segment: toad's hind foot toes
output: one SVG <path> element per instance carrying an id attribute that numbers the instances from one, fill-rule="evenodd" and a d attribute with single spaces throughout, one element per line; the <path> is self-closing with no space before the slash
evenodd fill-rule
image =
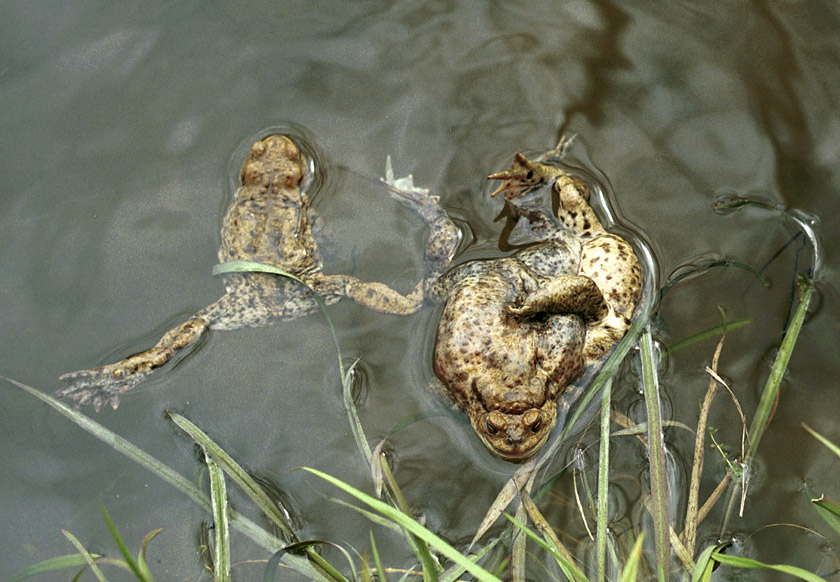
<path id="1" fill-rule="evenodd" d="M 439 197 L 430 194 L 429 189 L 419 187 L 414 185 L 412 175 L 395 179 L 390 157 L 389 155 L 386 160 L 386 177 L 379 180 L 387 186 L 392 198 L 421 217 L 426 224 L 433 224 L 443 213 L 439 205 Z"/>
<path id="2" fill-rule="evenodd" d="M 57 398 L 73 401 L 77 406 L 92 405 L 97 412 L 105 405 L 111 406 L 115 410 L 118 406 L 122 395 L 144 379 L 145 374 L 126 374 L 124 370 L 110 366 L 69 373 L 58 378 L 67 386 L 55 392 Z"/>

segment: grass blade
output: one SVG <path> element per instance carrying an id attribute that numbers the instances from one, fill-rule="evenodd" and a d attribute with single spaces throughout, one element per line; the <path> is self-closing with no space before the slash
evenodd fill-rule
<path id="1" fill-rule="evenodd" d="M 146 535 L 143 540 L 141 545 L 141 549 L 138 553 L 137 562 L 139 567 L 150 580 L 152 577 L 151 572 L 147 565 L 145 557 L 148 545 L 150 541 L 164 530 L 161 528 L 157 528 Z"/>
<path id="2" fill-rule="evenodd" d="M 476 544 L 477 542 L 496 521 L 503 513 L 525 484 L 535 467 L 535 459 L 531 459 L 524 464 L 505 484 L 486 513 L 471 542 L 469 548 Z"/>
<path id="3" fill-rule="evenodd" d="M 85 562 L 100 582 L 108 582 L 104 575 L 96 564 L 93 557 L 75 536 L 66 530 L 62 530 L 62 532 L 69 541 L 75 546 L 79 553 L 84 558 Z"/>
<path id="4" fill-rule="evenodd" d="M 213 511 L 214 538 L 215 538 L 213 563 L 214 567 L 214 581 L 219 582 L 230 582 L 230 550 L 228 504 L 224 474 L 219 466 L 205 450 L 205 461 L 209 472 L 211 496 L 211 503 Z"/>
<path id="5" fill-rule="evenodd" d="M 456 582 L 466 570 L 460 565 L 456 563 L 444 572 L 440 577 L 440 582 Z M 467 556 L 473 563 L 477 563 L 481 559 L 498 544 L 501 539 L 496 538 L 482 547 L 475 553 Z"/>
<path id="6" fill-rule="evenodd" d="M 123 557 L 127 566 L 134 574 L 137 578 L 143 582 L 151 582 L 152 578 L 146 575 L 149 572 L 144 572 L 137 563 L 126 546 L 110 516 L 103 505 L 101 511 L 112 537 L 117 545 L 119 550 Z"/>
<path id="7" fill-rule="evenodd" d="M 186 495 L 210 514 L 212 510 L 209 498 L 189 480 L 133 444 L 81 413 L 69 407 L 62 402 L 27 385 L 1 375 L 0 378 L 18 387 L 47 404 L 94 436 L 172 485 Z M 233 527 L 261 546 L 271 551 L 283 546 L 283 541 L 274 536 L 247 518 L 238 515 L 232 523 Z M 318 575 L 306 559 L 295 556 L 288 556 L 286 562 L 288 566 L 305 575 L 314 576 Z"/>
<path id="8" fill-rule="evenodd" d="M 813 290 L 813 281 L 805 277 L 800 283 L 800 291 L 799 304 L 788 328 L 785 333 L 782 343 L 774 361 L 760 400 L 756 414 L 750 427 L 749 439 L 750 445 L 748 455 L 748 460 L 754 456 L 764 431 L 769 421 L 771 411 L 778 395 L 779 387 L 800 332 L 809 306 Z"/>
<path id="9" fill-rule="evenodd" d="M 305 467 L 301 468 L 319 477 L 351 495 L 398 524 L 413 534 L 422 539 L 442 555 L 463 567 L 477 579 L 483 582 L 501 582 L 498 578 L 473 562 L 441 538 L 421 525 L 417 521 L 391 506 L 351 486 L 332 476 L 312 468 Z"/>
<path id="10" fill-rule="evenodd" d="M 840 506 L 835 502 L 822 495 L 819 498 L 811 499 L 812 505 L 823 520 L 836 532 L 840 535 Z"/>
<path id="11" fill-rule="evenodd" d="M 609 459 L 610 449 L 611 387 L 613 382 L 609 380 L 605 384 L 602 395 L 602 404 L 601 409 L 599 461 L 596 524 L 596 545 L 597 581 L 602 582 L 606 579 L 607 522 L 608 514 Z"/>
<path id="12" fill-rule="evenodd" d="M 575 563 L 572 555 L 562 543 L 552 528 L 527 491 L 523 491 L 521 496 L 522 504 L 527 512 L 528 516 L 543 537 L 555 551 L 563 557 L 565 561 L 571 564 Z M 519 519 L 520 523 L 525 520 Z M 563 564 L 559 564 L 562 568 Z"/>
<path id="13" fill-rule="evenodd" d="M 54 557 L 28 566 L 5 580 L 5 582 L 21 582 L 24 580 L 47 573 L 75 567 L 83 566 L 88 564 L 86 557 L 79 553 Z M 95 560 L 101 556 L 94 554 L 90 554 Z"/>
<path id="14" fill-rule="evenodd" d="M 641 559 L 644 536 L 643 531 L 636 540 L 619 579 L 619 582 L 634 582 L 637 580 L 639 567 Z"/>
<path id="15" fill-rule="evenodd" d="M 840 448 L 825 437 L 820 434 L 812 429 L 807 425 L 803 423 L 803 428 L 833 452 L 836 456 L 840 457 Z"/>
<path id="16" fill-rule="evenodd" d="M 512 582 L 525 582 L 526 543 L 527 537 L 520 529 L 513 537 L 513 541 L 511 553 L 511 578 Z M 526 517 L 526 513 L 523 502 L 517 506 L 516 516 L 517 522 L 524 523 Z"/>
<path id="17" fill-rule="evenodd" d="M 377 549 L 372 531 L 369 531 L 370 537 L 371 549 L 376 570 L 379 582 L 388 582 L 388 579 L 386 571 L 382 563 Z"/>
<path id="18" fill-rule="evenodd" d="M 700 554 L 693 568 L 691 582 L 709 582 L 715 563 L 712 556 L 730 545 L 728 542 L 706 547 Z"/>
<path id="19" fill-rule="evenodd" d="M 438 582 L 438 576 L 439 572 L 437 563 L 431 554 L 428 545 L 424 540 L 411 533 L 415 543 L 413 545 L 416 554 L 422 565 L 424 574 L 424 581 L 433 582 Z M 383 475 L 396 502 L 403 514 L 413 519 L 409 506 L 401 490 L 398 486 L 388 463 L 384 456 L 380 455 L 378 459 L 381 466 Z"/>
<path id="20" fill-rule="evenodd" d="M 726 321 L 721 324 L 683 339 L 673 344 L 666 349 L 666 353 L 670 354 L 697 342 L 723 334 L 730 330 L 734 330 L 752 323 L 749 319 L 743 318 L 731 321 Z"/>
<path id="21" fill-rule="evenodd" d="M 350 427 L 358 448 L 362 454 L 368 466 L 372 471 L 374 466 L 373 459 L 373 454 L 358 415 L 351 391 L 354 370 L 359 360 L 357 358 L 342 377 L 342 385 L 343 403 L 348 416 Z"/>
<path id="22" fill-rule="evenodd" d="M 663 431 L 661 421 L 658 380 L 650 331 L 646 329 L 641 338 L 641 353 L 644 393 L 647 410 L 649 459 L 650 465 L 651 509 L 653 521 L 658 580 L 662 582 L 669 580 L 670 560 L 668 505 L 668 485 L 666 475 Z"/>
<path id="23" fill-rule="evenodd" d="M 341 358 L 341 353 L 335 328 L 324 301 L 310 286 L 297 276 L 285 270 L 266 264 L 250 261 L 232 261 L 214 265 L 211 272 L 213 276 L 238 272 L 258 272 L 278 275 L 292 280 L 308 288 L 312 293 L 312 297 L 317 303 L 327 322 L 330 329 L 338 357 L 338 363 L 341 377 L 343 381 L 345 377 L 345 372 Z"/>
<path id="24" fill-rule="evenodd" d="M 510 515 L 505 514 L 505 517 L 513 523 L 523 532 L 554 557 L 566 577 L 570 580 L 577 582 L 588 582 L 586 577 L 582 571 L 573 563 L 569 561 L 550 543 L 550 537 L 548 541 L 543 539 L 535 533 L 523 523 Z"/>
<path id="25" fill-rule="evenodd" d="M 787 574 L 808 582 L 826 582 L 825 579 L 809 571 L 793 566 L 781 564 L 766 564 L 756 560 L 742 557 L 725 555 L 726 554 L 716 553 L 711 557 L 716 561 L 728 565 L 741 568 L 754 569 L 769 569 Z"/>
<path id="26" fill-rule="evenodd" d="M 297 541 L 295 534 L 285 515 L 253 478 L 249 475 L 245 469 L 240 465 L 204 432 L 193 423 L 181 415 L 173 412 L 167 412 L 168 417 L 180 428 L 186 432 L 243 490 L 248 496 L 273 523 L 277 525 L 290 540 Z"/>
<path id="27" fill-rule="evenodd" d="M 564 427 L 562 434 L 564 439 L 570 433 L 578 419 L 585 411 L 589 402 L 612 376 L 629 351 L 634 346 L 649 320 L 653 310 L 653 306 L 647 306 L 634 320 L 630 328 L 622 339 L 607 359 L 576 407 L 574 412 Z"/>
<path id="28" fill-rule="evenodd" d="M 689 487 L 684 534 L 685 545 L 689 555 L 693 555 L 696 541 L 696 531 L 699 520 L 699 494 L 700 482 L 703 471 L 705 447 L 705 435 L 710 408 L 717 388 L 717 382 L 714 375 L 710 375 L 709 383 L 699 415 L 695 437 L 694 454 Z M 725 333 L 718 342 L 711 364 L 711 370 L 716 373 L 720 356 L 725 338 Z"/>

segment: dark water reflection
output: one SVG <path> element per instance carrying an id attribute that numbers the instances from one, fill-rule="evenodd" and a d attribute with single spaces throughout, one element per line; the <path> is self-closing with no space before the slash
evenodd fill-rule
<path id="1" fill-rule="evenodd" d="M 800 422 L 840 441 L 836 427 L 837 287 L 840 121 L 838 9 L 832 2 L 674 3 L 443 2 L 395 3 L 374 1 L 225 4 L 148 2 L 134 10 L 103 2 L 5 2 L 0 27 L 0 166 L 4 177 L 0 213 L 2 373 L 51 392 L 60 373 L 105 362 L 148 346 L 159 332 L 219 296 L 221 283 L 210 276 L 238 146 L 276 124 L 299 123 L 324 155 L 329 176 L 316 204 L 333 224 L 338 242 L 329 268 L 409 288 L 419 268 L 424 231 L 412 217 L 382 202 L 385 194 L 336 164 L 379 177 L 390 153 L 397 171 L 438 192 L 450 214 L 469 223 L 478 253 L 492 252 L 499 233 L 499 202 L 488 202 L 485 175 L 507 165 L 513 151 L 552 148 L 561 134 L 578 134 L 578 148 L 608 180 L 616 210 L 651 243 L 664 278 L 685 264 L 721 256 L 759 267 L 788 242 L 797 229 L 778 214 L 752 207 L 721 216 L 710 209 L 719 195 L 753 195 L 821 217 L 825 267 L 818 300 L 791 362 L 776 415 L 759 451 L 761 458 L 745 514 L 730 527 L 753 557 L 831 573 L 838 560 L 819 537 L 765 524 L 796 523 L 829 534 L 809 506 L 802 483 L 836 497 L 836 461 L 801 430 Z M 214 334 L 189 358 L 97 419 L 190 477 L 197 471 L 190 445 L 161 418 L 164 408 L 181 411 L 213 435 L 242 463 L 278 485 L 297 511 L 305 534 L 367 548 L 367 522 L 324 501 L 329 488 L 289 469 L 303 464 L 320 468 L 364 488 L 369 483 L 346 423 L 328 327 L 316 316 L 273 328 Z M 174 490 L 18 392 L 6 389 L 2 419 L 2 576 L 70 549 L 59 530 L 68 528 L 92 549 L 115 553 L 98 512 L 105 504 L 131 545 L 156 526 L 166 530 L 152 546 L 153 570 L 162 579 L 185 579 L 200 572 L 193 541 L 202 513 Z M 729 335 L 720 368 L 750 416 L 789 311 L 796 246 L 792 245 L 767 267 L 768 288 L 739 269 L 719 269 L 676 286 L 663 301 L 656 336 L 666 345 L 720 323 L 719 306 L 753 323 Z M 391 436 L 397 474 L 414 508 L 434 528 L 456 542 L 469 538 L 511 466 L 489 458 L 464 423 L 445 416 L 416 421 Z M 361 358 L 365 378 L 361 414 L 367 435 L 376 442 L 405 419 L 436 406 L 423 389 L 430 373 L 427 354 L 434 309 L 406 319 L 372 314 L 343 301 L 332 310 L 345 358 Z M 693 426 L 707 380 L 703 370 L 715 346 L 708 340 L 672 354 L 663 362 L 664 399 L 673 418 Z M 629 440 L 616 442 L 623 514 L 614 517 L 619 535 L 638 521 L 643 450 Z M 547 511 L 566 535 L 583 540 L 570 485 L 560 484 Z M 718 440 L 737 448 L 740 436 L 735 410 L 721 396 L 713 422 Z M 638 408 L 635 365 L 627 364 L 616 405 L 629 414 Z M 397 567 L 411 564 L 401 540 L 381 534 L 380 549 Z M 666 435 L 678 463 L 687 462 L 692 436 L 674 429 Z M 704 492 L 720 478 L 722 461 L 709 457 Z M 700 529 L 701 540 L 716 536 L 720 509 Z M 237 539 L 236 559 L 267 556 Z"/>

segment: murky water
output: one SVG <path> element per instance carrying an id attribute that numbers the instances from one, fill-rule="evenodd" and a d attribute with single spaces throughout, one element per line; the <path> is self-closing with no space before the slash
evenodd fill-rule
<path id="1" fill-rule="evenodd" d="M 600 3 L 439 1 L 410 3 L 266 2 L 246 6 L 151 2 L 131 10 L 106 2 L 4 2 L 0 27 L 0 166 L 3 178 L 0 219 L 1 373 L 52 392 L 61 373 L 114 360 L 149 346 L 166 328 L 218 297 L 223 285 L 211 276 L 221 218 L 244 147 L 268 127 L 292 123 L 303 127 L 324 159 L 326 182 L 315 202 L 336 232 L 329 269 L 410 289 L 422 259 L 423 226 L 368 182 L 338 167 L 383 176 L 385 155 L 392 155 L 396 171 L 439 193 L 450 215 L 468 224 L 475 238 L 471 254 L 497 253 L 500 202 L 488 200 L 484 176 L 507 165 L 515 150 L 548 150 L 562 134 L 578 134 L 577 151 L 609 180 L 613 206 L 629 227 L 643 234 L 654 250 L 664 282 L 676 269 L 720 256 L 766 270 L 767 287 L 740 268 L 718 268 L 677 285 L 663 300 L 655 334 L 665 346 L 721 323 L 720 305 L 731 319 L 749 318 L 751 324 L 729 333 L 719 367 L 750 418 L 788 316 L 794 274 L 811 261 L 792 223 L 777 212 L 752 207 L 721 215 L 710 208 L 721 195 L 752 196 L 821 217 L 825 255 L 818 300 L 792 360 L 775 417 L 764 439 L 744 517 L 726 528 L 748 555 L 771 562 L 790 562 L 829 577 L 839 565 L 829 530 L 810 508 L 803 484 L 837 498 L 837 461 L 801 429 L 803 421 L 838 442 L 836 372 L 838 357 L 837 257 L 840 166 L 838 7 L 830 2 Z M 116 412 L 104 411 L 95 418 L 189 477 L 201 478 L 190 443 L 161 417 L 165 408 L 182 412 L 224 445 L 239 461 L 283 490 L 300 518 L 302 535 L 368 548 L 366 520 L 327 501 L 333 489 L 291 468 L 317 467 L 365 489 L 370 485 L 345 417 L 330 333 L 322 317 L 314 316 L 271 328 L 215 334 L 172 370 L 137 389 Z M 196 534 L 205 515 L 181 494 L 15 389 L 5 388 L 2 412 L 0 574 L 6 576 L 38 560 L 73 551 L 60 531 L 67 528 L 91 549 L 116 554 L 98 510 L 104 504 L 133 548 L 150 529 L 165 528 L 150 549 L 150 566 L 161 580 L 200 576 Z M 490 457 L 459 418 L 439 416 L 414 422 L 388 437 L 398 477 L 413 508 L 431 528 L 457 543 L 469 538 L 512 467 Z M 437 402 L 426 392 L 434 309 L 406 318 L 382 316 L 343 301 L 331 309 L 345 362 L 360 358 L 362 422 L 372 442 Z M 666 415 L 692 427 L 708 380 L 703 370 L 715 347 L 712 339 L 672 353 L 662 363 Z M 644 451 L 627 436 L 613 449 L 623 471 L 616 479 L 615 534 L 626 540 L 640 519 L 639 480 L 644 480 Z M 545 511 L 585 555 L 586 544 L 569 479 L 560 483 Z M 718 442 L 735 452 L 740 442 L 738 414 L 726 395 L 719 395 L 712 421 Z M 615 405 L 636 421 L 644 418 L 635 365 L 627 363 Z M 377 541 L 389 564 L 405 568 L 414 562 L 402 540 L 377 530 Z M 670 428 L 667 435 L 683 487 L 693 434 Z M 710 453 L 703 492 L 709 492 L 723 473 L 722 460 Z M 268 557 L 241 537 L 234 537 L 236 560 Z M 717 537 L 722 509 L 716 508 L 699 530 L 701 541 Z M 256 579 L 262 568 L 242 565 L 238 579 Z M 829 538 L 788 526 L 762 528 L 777 523 L 798 524 Z"/>

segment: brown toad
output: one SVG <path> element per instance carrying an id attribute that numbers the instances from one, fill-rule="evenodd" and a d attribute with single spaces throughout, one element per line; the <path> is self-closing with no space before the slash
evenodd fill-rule
<path id="1" fill-rule="evenodd" d="M 363 281 L 348 275 L 326 275 L 321 272 L 322 260 L 312 228 L 314 214 L 301 184 L 308 170 L 307 161 L 293 141 L 282 135 L 271 135 L 253 145 L 240 173 L 241 184 L 224 219 L 218 256 L 220 262 L 253 261 L 282 269 L 303 281 L 263 273 L 233 273 L 225 276 L 226 292 L 222 297 L 164 335 L 154 347 L 113 364 L 67 374 L 60 379 L 70 384 L 57 395 L 99 408 L 105 403 L 117 408 L 121 396 L 187 347 L 192 346 L 208 329 L 225 330 L 269 325 L 313 312 L 318 306 L 313 293 L 330 305 L 345 296 L 364 306 L 380 312 L 403 315 L 415 312 L 423 303 L 424 291 L 448 266 L 460 233 L 426 190 L 414 188 L 409 179 L 404 190 L 390 189 L 394 198 L 417 214 L 432 230 L 425 251 L 425 271 L 423 279 L 409 294 L 403 295 L 380 283 Z"/>
<path id="2" fill-rule="evenodd" d="M 641 290 L 641 269 L 633 249 L 622 237 L 606 232 L 588 203 L 589 191 L 585 183 L 553 165 L 530 161 L 518 153 L 510 170 L 489 176 L 504 181 L 495 194 L 505 190 L 509 213 L 520 233 L 537 243 L 506 258 L 468 262 L 445 273 L 432 291 L 447 302 L 440 319 L 434 357 L 434 370 L 457 405 L 466 411 L 475 431 L 489 449 L 509 460 L 523 460 L 538 450 L 547 439 L 557 420 L 557 401 L 567 387 L 575 381 L 587 366 L 595 365 L 627 331 Z M 556 217 L 543 201 L 544 186 L 553 189 L 560 201 Z"/>

